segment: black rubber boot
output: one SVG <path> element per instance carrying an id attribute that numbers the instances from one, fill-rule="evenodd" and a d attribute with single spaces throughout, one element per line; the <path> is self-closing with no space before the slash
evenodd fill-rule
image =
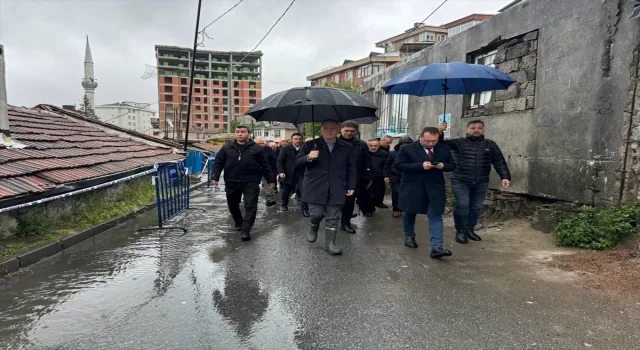
<path id="1" fill-rule="evenodd" d="M 326 251 L 331 255 L 338 255 L 343 254 L 341 250 L 335 246 L 335 242 L 337 235 L 337 229 L 335 228 L 326 228 L 325 231 L 325 251 Z"/>
<path id="2" fill-rule="evenodd" d="M 316 242 L 319 228 L 319 225 L 316 225 L 310 224 L 310 228 L 307 234 L 307 241 L 310 243 L 314 243 Z"/>
<path id="3" fill-rule="evenodd" d="M 466 244 L 468 241 L 466 234 L 466 230 L 458 230 L 457 229 L 455 238 L 456 242 L 463 244 Z"/>
<path id="4" fill-rule="evenodd" d="M 250 232 L 246 231 L 242 231 L 241 234 L 241 240 L 243 241 L 247 241 L 251 240 Z"/>

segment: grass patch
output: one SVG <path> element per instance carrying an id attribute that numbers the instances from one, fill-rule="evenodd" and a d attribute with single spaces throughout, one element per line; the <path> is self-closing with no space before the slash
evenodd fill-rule
<path id="1" fill-rule="evenodd" d="M 637 232 L 637 227 L 640 216 L 640 203 L 634 203 L 608 209 L 603 209 L 587 206 L 577 207 L 574 213 L 556 213 L 558 221 L 554 232 L 558 245 L 576 247 L 595 250 L 612 249 L 622 240 Z"/>
<path id="2" fill-rule="evenodd" d="M 88 194 L 83 201 L 85 205 L 68 218 L 55 221 L 43 215 L 29 214 L 17 215 L 17 226 L 11 237 L 0 239 L 0 260 L 25 253 L 39 247 L 70 236 L 81 230 L 91 227 L 139 209 L 155 200 L 155 188 L 146 180 L 134 181 L 129 183 L 121 197 L 118 201 L 104 199 L 104 195 L 100 193 Z"/>

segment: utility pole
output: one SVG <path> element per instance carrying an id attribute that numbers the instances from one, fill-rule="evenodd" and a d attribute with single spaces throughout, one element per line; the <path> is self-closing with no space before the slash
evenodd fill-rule
<path id="1" fill-rule="evenodd" d="M 189 129 L 191 110 L 192 97 L 194 76 L 195 74 L 195 69 L 196 53 L 198 41 L 199 25 L 200 16 L 202 0 L 198 0 L 197 18 L 196 22 L 194 38 L 193 52 L 193 56 L 191 60 L 190 79 L 188 98 L 186 123 L 184 145 L 184 151 L 187 151 Z"/>
<path id="2" fill-rule="evenodd" d="M 233 93 L 233 78 L 232 69 L 235 65 L 233 63 L 233 57 L 231 54 L 230 59 L 230 63 L 228 71 L 228 91 L 227 95 L 228 93 L 227 99 L 228 97 L 227 106 L 228 110 L 227 123 L 227 133 L 231 133 L 231 118 L 232 100 L 231 100 Z"/>

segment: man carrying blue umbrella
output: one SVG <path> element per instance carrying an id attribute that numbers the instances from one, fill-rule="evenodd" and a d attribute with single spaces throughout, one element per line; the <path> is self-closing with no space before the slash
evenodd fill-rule
<path id="1" fill-rule="evenodd" d="M 490 177 L 491 167 L 495 168 L 502 181 L 502 187 L 506 189 L 510 184 L 511 176 L 505 159 L 500 149 L 496 143 L 484 137 L 484 122 L 480 120 L 472 120 L 467 124 L 466 137 L 445 140 L 443 132 L 447 127 L 447 123 L 441 123 L 439 127 L 440 133 L 440 142 L 450 147 L 457 156 L 457 167 L 451 177 L 452 188 L 456 202 L 455 206 L 454 217 L 456 232 L 456 242 L 464 244 L 470 240 L 479 242 L 482 238 L 473 231 L 480 216 L 482 207 L 487 195 Z"/>

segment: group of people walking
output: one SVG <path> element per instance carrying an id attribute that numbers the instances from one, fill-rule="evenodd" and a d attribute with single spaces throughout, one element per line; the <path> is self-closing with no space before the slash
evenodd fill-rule
<path id="1" fill-rule="evenodd" d="M 309 228 L 306 237 L 311 244 L 317 241 L 321 220 L 325 220 L 325 250 L 332 255 L 342 254 L 336 243 L 338 228 L 349 233 L 357 233 L 351 224 L 356 203 L 364 216 L 371 217 L 377 208 L 388 208 L 384 203 L 386 184 L 390 184 L 392 192 L 392 217 L 402 217 L 406 248 L 417 248 L 415 225 L 417 214 L 428 215 L 432 259 L 453 255 L 443 244 L 443 215 L 445 211 L 446 197 L 444 172 L 452 172 L 451 185 L 456 201 L 454 214 L 456 243 L 482 240 L 474 231 L 488 190 L 491 167 L 495 168 L 502 181 L 503 188 L 509 186 L 511 178 L 506 162 L 496 143 L 484 138 L 484 123 L 478 119 L 467 124 L 467 134 L 464 138 L 445 139 L 443 133 L 447 126 L 444 122 L 437 127 L 425 127 L 415 143 L 410 137 L 402 137 L 392 150 L 393 138 L 387 136 L 365 142 L 357 138 L 358 124 L 353 121 L 346 121 L 341 124 L 332 120 L 324 120 L 320 126 L 321 137 L 304 139 L 298 132 L 292 135 L 290 144 L 274 150 L 262 139 L 250 140 L 247 126 L 238 126 L 235 131 L 236 139 L 225 145 L 215 157 L 212 182 L 216 186 L 223 171 L 228 207 L 242 240 L 250 240 L 250 232 L 255 221 L 260 183 L 264 183 L 267 207 L 274 205 L 273 192 L 277 179 L 280 183 L 282 211 L 288 210 L 289 199 L 294 192 L 302 215 L 309 218 Z M 244 195 L 245 216 L 241 214 L 239 204 Z"/>

